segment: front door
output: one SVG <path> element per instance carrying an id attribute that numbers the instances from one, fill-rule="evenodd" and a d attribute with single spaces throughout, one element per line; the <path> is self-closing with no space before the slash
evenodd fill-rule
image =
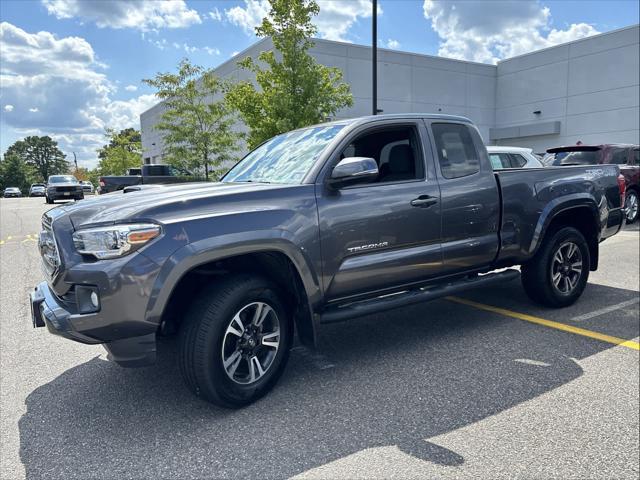
<path id="1" fill-rule="evenodd" d="M 421 281 L 439 274 L 442 268 L 442 256 L 440 242 L 440 190 L 431 166 L 431 148 L 424 148 L 425 130 L 423 125 L 407 121 L 379 128 L 369 128 L 353 134 L 338 151 L 340 155 L 332 160 L 334 164 L 342 158 L 357 156 L 374 158 L 378 164 L 379 175 L 376 181 L 344 188 L 336 191 L 319 182 L 316 187 L 323 266 L 323 283 L 327 300 L 331 301 L 385 290 Z"/>

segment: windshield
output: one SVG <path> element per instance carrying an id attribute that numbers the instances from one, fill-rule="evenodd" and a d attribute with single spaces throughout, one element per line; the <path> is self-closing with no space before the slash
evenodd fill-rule
<path id="1" fill-rule="evenodd" d="M 73 176 L 67 175 L 60 175 L 56 176 L 53 176 L 49 177 L 49 183 L 77 183 L 77 179 Z"/>
<path id="2" fill-rule="evenodd" d="M 313 165 L 323 150 L 343 128 L 346 124 L 333 124 L 294 131 L 277 136 L 269 140 L 250 153 L 227 173 L 223 180 L 225 182 L 258 182 L 288 184 L 300 183 Z"/>
<path id="3" fill-rule="evenodd" d="M 10 192 L 14 192 L 19 191 L 19 189 L 15 187 L 9 187 L 5 189 L 5 191 Z"/>

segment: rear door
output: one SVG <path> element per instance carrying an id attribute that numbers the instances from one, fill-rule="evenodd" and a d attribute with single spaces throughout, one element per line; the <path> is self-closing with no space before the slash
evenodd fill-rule
<path id="1" fill-rule="evenodd" d="M 337 149 L 327 168 L 321 174 L 316 187 L 323 266 L 323 281 L 326 297 L 329 301 L 385 290 L 423 280 L 441 274 L 442 258 L 440 243 L 440 192 L 433 168 L 432 152 L 423 122 L 419 119 L 411 120 L 385 121 L 383 125 L 363 126 L 349 135 Z M 380 174 L 378 179 L 371 183 L 355 185 L 335 191 L 327 187 L 324 181 L 340 159 L 355 156 L 372 157 L 377 161 Z"/>
<path id="2" fill-rule="evenodd" d="M 475 127 L 469 124 L 433 120 L 427 121 L 434 148 L 434 155 L 441 193 L 443 273 L 448 274 L 469 270 L 488 265 L 495 259 L 499 246 L 500 199 L 497 182 L 480 136 Z"/>

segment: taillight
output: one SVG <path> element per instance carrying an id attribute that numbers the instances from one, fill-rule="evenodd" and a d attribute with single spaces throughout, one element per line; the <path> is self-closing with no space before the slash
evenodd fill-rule
<path id="1" fill-rule="evenodd" d="M 619 174 L 617 178 L 618 185 L 619 189 L 620 198 L 621 204 L 620 202 L 621 207 L 625 207 L 625 200 L 626 186 L 625 177 L 621 174 Z"/>

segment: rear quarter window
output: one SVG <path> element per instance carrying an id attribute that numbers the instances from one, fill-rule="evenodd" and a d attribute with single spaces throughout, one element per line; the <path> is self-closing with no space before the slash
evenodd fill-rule
<path id="1" fill-rule="evenodd" d="M 463 177 L 476 173 L 480 171 L 480 164 L 478 152 L 476 151 L 473 140 L 467 125 L 448 123 L 432 123 L 432 129 L 435 140 L 441 172 L 444 178 L 451 179 Z"/>

